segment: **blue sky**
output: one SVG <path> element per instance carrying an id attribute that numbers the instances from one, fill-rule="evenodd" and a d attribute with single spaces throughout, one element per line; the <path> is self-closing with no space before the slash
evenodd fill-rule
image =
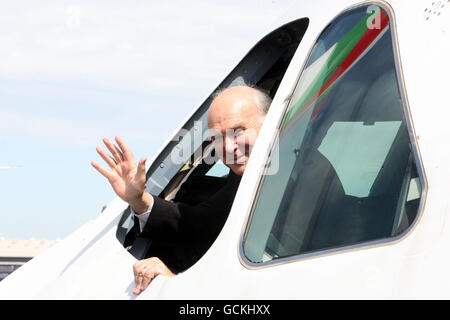
<path id="1" fill-rule="evenodd" d="M 94 150 L 104 137 L 122 136 L 133 150 L 136 158 L 144 156 L 150 158 L 178 125 L 210 92 L 269 29 L 272 23 L 293 3 L 289 0 L 271 1 L 261 0 L 239 1 L 25 1 L 18 0 L 0 4 L 0 171 L 0 237 L 11 239 L 53 239 L 65 237 L 88 221 L 97 217 L 102 207 L 116 197 L 108 183 L 89 163 L 93 160 L 103 162 Z"/>

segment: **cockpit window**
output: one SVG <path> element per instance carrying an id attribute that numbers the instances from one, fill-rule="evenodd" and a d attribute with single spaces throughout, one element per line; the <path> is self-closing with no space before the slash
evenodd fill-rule
<path id="1" fill-rule="evenodd" d="M 199 107 L 183 125 L 153 161 L 147 172 L 146 191 L 154 196 L 176 203 L 182 203 L 194 206 L 206 200 L 223 187 L 230 169 L 221 162 L 215 154 L 208 129 L 207 112 L 217 92 L 228 87 L 242 84 L 253 85 L 267 92 L 270 96 L 274 97 L 309 24 L 308 18 L 301 18 L 292 21 L 275 29 L 259 41 Z M 137 232 L 139 225 L 128 207 L 124 212 L 118 224 L 116 235 L 119 242 L 137 259 L 156 254 L 155 252 L 162 249 L 148 237 L 140 237 Z M 171 255 L 173 251 L 167 249 L 164 254 Z"/>
<path id="2" fill-rule="evenodd" d="M 247 259 L 254 263 L 259 263 L 280 258 L 353 245 L 398 236 L 410 227 L 417 215 L 422 190 L 411 144 L 399 89 L 388 14 L 379 7 L 372 5 L 350 10 L 336 18 L 322 33 L 312 51 L 280 126 L 278 149 L 278 173 L 263 176 L 243 242 L 243 251 Z"/>

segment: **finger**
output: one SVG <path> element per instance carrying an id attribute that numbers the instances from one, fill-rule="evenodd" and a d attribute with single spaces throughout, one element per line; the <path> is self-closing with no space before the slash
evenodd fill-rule
<path id="1" fill-rule="evenodd" d="M 135 269 L 137 273 L 137 288 L 141 290 L 142 292 L 142 284 L 144 280 L 144 275 L 146 267 L 145 264 L 143 267 L 142 264 L 144 263 L 138 262 L 136 265 L 136 269 Z"/>
<path id="2" fill-rule="evenodd" d="M 143 289 L 143 284 L 145 280 L 145 277 L 143 273 L 140 273 L 138 276 L 139 279 L 138 284 L 138 288 L 141 292 L 145 289 Z"/>
<path id="3" fill-rule="evenodd" d="M 135 274 L 135 283 L 134 287 L 133 292 L 137 292 L 135 293 L 138 294 L 142 291 L 140 290 L 141 282 L 141 274 L 139 273 L 137 274 Z"/>
<path id="4" fill-rule="evenodd" d="M 146 263 L 141 269 L 142 278 L 141 280 L 139 289 L 142 291 L 144 291 L 147 287 L 153 278 L 154 277 L 154 273 L 152 270 L 154 269 L 152 265 L 150 264 L 151 265 L 147 264 L 153 260 L 149 259 L 145 261 L 147 262 Z M 150 269 L 148 270 L 147 271 L 147 266 Z"/>
<path id="5" fill-rule="evenodd" d="M 104 137 L 103 141 L 106 146 L 113 156 L 116 162 L 118 163 L 122 161 L 123 161 L 124 158 L 122 154 L 118 149 L 109 139 L 105 138 Z"/>
<path id="6" fill-rule="evenodd" d="M 113 169 L 116 167 L 117 163 L 112 157 L 107 154 L 99 147 L 97 147 L 96 150 L 97 152 L 109 166 L 112 170 Z"/>
<path id="7" fill-rule="evenodd" d="M 115 137 L 115 138 L 120 148 L 123 153 L 124 160 L 129 160 L 134 162 L 134 157 L 131 151 L 124 141 L 118 136 Z"/>
<path id="8" fill-rule="evenodd" d="M 133 293 L 137 295 L 141 292 L 138 286 L 137 282 L 137 278 L 135 275 L 135 280 L 134 284 Z"/>
<path id="9" fill-rule="evenodd" d="M 122 152 L 119 150 L 115 144 L 112 144 L 113 147 L 116 152 L 116 154 L 120 156 L 121 161 L 125 160 L 124 159 Z"/>
<path id="10" fill-rule="evenodd" d="M 113 142 L 106 138 L 103 139 L 103 140 L 105 144 L 113 155 L 117 162 L 120 162 L 124 160 L 124 158 L 122 152 L 115 146 Z"/>
<path id="11" fill-rule="evenodd" d="M 140 289 L 135 287 L 134 289 L 133 287 L 133 292 L 135 295 L 139 295 L 141 292 L 141 290 Z"/>
<path id="12" fill-rule="evenodd" d="M 143 291 L 147 288 L 151 281 L 152 281 L 153 277 L 152 277 L 148 274 L 146 275 L 144 275 L 143 280 L 141 283 L 141 285 L 139 289 L 142 291 Z"/>
<path id="13" fill-rule="evenodd" d="M 133 292 L 133 293 L 137 295 L 141 292 L 139 288 L 138 281 L 139 283 L 138 274 L 140 268 L 139 267 L 139 262 L 133 265 L 134 285 Z"/>
<path id="14" fill-rule="evenodd" d="M 138 168 L 138 176 L 145 176 L 146 172 L 146 165 L 145 167 L 146 158 L 144 157 L 139 161 Z"/>
<path id="15" fill-rule="evenodd" d="M 94 168 L 102 174 L 105 178 L 110 179 L 112 175 L 111 172 L 110 172 L 106 169 L 94 161 L 92 161 L 91 164 Z"/>
<path id="16" fill-rule="evenodd" d="M 132 291 L 135 295 L 139 295 L 142 291 L 140 289 L 135 282 L 135 285 Z"/>

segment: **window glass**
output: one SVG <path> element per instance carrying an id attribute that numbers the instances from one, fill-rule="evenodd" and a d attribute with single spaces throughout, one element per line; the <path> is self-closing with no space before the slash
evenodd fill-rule
<path id="1" fill-rule="evenodd" d="M 362 243 L 397 236 L 406 230 L 413 222 L 417 214 L 421 192 L 421 187 L 412 151 L 398 86 L 388 14 L 374 5 L 356 8 L 341 15 L 326 28 L 318 39 L 295 90 L 280 127 L 278 145 L 278 172 L 263 177 L 243 243 L 244 254 L 251 262 L 258 263 L 279 258 Z"/>
<path id="2" fill-rule="evenodd" d="M 229 173 L 230 169 L 219 159 L 209 170 L 206 174 L 206 176 L 221 177 L 227 176 Z"/>

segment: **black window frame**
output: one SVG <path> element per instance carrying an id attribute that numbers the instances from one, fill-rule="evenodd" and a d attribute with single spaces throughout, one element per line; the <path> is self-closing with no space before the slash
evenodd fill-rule
<path id="1" fill-rule="evenodd" d="M 302 17 L 288 22 L 274 29 L 255 44 L 237 65 L 186 121 L 174 136 L 162 149 L 150 166 L 146 173 L 146 191 L 155 196 L 161 196 L 166 188 L 185 164 L 173 165 L 166 165 L 173 150 L 178 147 L 183 146 L 183 136 L 188 131 L 193 137 L 199 123 L 205 128 L 207 128 L 206 113 L 218 90 L 231 86 L 236 79 L 242 78 L 245 84 L 254 85 L 268 92 L 271 97 L 275 95 L 289 65 L 309 26 L 309 18 Z M 148 238 L 144 239 L 141 244 L 135 246 L 136 239 L 132 231 L 137 221 L 132 215 L 129 205 L 122 213 L 117 225 L 116 238 L 125 249 L 137 259 L 141 259 L 150 245 Z M 203 146 L 191 145 L 191 150 L 196 151 L 209 144 L 208 140 L 203 140 Z M 266 64 L 268 69 L 262 68 Z M 272 84 L 273 79 L 277 80 Z M 192 157 L 197 153 L 193 152 Z M 281 69 L 282 74 L 278 73 Z"/>

